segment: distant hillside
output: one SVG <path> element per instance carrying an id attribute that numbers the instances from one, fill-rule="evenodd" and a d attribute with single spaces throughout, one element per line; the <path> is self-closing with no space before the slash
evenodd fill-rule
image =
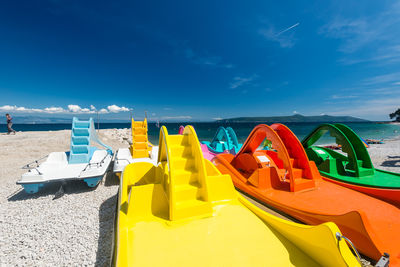
<path id="1" fill-rule="evenodd" d="M 315 116 L 305 116 L 298 114 L 295 115 L 289 116 L 262 117 L 242 117 L 232 118 L 219 120 L 216 122 L 249 122 L 266 123 L 264 122 L 272 123 L 276 123 L 280 122 L 284 123 L 291 122 L 308 122 L 312 123 L 319 122 L 317 123 L 338 122 L 369 122 L 366 120 L 350 116 L 331 116 L 327 115 Z"/>
<path id="2" fill-rule="evenodd" d="M 59 124 L 65 123 L 69 124 L 72 122 L 72 118 L 64 118 L 50 117 L 32 116 L 29 115 L 25 116 L 12 116 L 13 118 L 13 123 L 16 124 L 40 124 L 57 123 L 61 123 Z M 6 120 L 5 119 L 0 121 L 0 124 L 5 124 Z"/>

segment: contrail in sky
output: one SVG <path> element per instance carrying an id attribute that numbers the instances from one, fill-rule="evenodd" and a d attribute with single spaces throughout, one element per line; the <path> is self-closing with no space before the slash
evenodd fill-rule
<path id="1" fill-rule="evenodd" d="M 275 35 L 278 36 L 296 27 L 300 24 L 299 22 L 283 30 L 277 34 Z"/>

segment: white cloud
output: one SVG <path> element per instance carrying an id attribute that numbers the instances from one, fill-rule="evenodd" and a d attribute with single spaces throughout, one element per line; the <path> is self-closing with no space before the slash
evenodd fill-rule
<path id="1" fill-rule="evenodd" d="M 48 107 L 50 108 L 45 108 L 43 111 L 46 113 L 61 113 L 66 111 L 63 108 L 59 107 Z"/>
<path id="2" fill-rule="evenodd" d="M 331 99 L 348 99 L 355 98 L 358 96 L 352 95 L 333 95 L 332 94 Z"/>
<path id="3" fill-rule="evenodd" d="M 63 108 L 59 107 L 48 107 L 43 109 L 31 108 L 22 107 L 7 105 L 3 105 L 5 106 L 1 106 L 0 109 L 2 111 L 12 111 L 26 113 L 34 113 L 32 112 L 39 113 L 61 113 L 66 111 Z"/>
<path id="4" fill-rule="evenodd" d="M 213 56 L 208 56 L 210 57 L 205 56 L 203 57 L 196 57 L 198 58 L 194 59 L 194 63 L 204 65 L 216 66 L 220 64 L 221 60 L 222 60 L 221 57 Z"/>
<path id="5" fill-rule="evenodd" d="M 341 107 L 337 107 L 336 109 L 329 111 L 329 115 L 347 115 L 358 116 L 363 117 L 369 119 L 380 119 L 384 118 L 389 119 L 388 114 L 392 112 L 398 108 L 400 101 L 400 97 L 395 97 L 391 96 L 386 98 L 370 99 L 364 101 L 358 102 L 353 103 L 350 105 L 345 106 L 345 108 Z"/>
<path id="6" fill-rule="evenodd" d="M 190 47 L 189 46 L 188 41 L 169 40 L 168 42 L 170 46 L 174 48 L 176 53 L 178 54 L 182 54 L 184 57 L 190 61 L 195 64 L 215 67 L 222 68 L 230 69 L 235 67 L 235 65 L 227 63 L 223 63 L 223 59 L 219 56 L 215 56 L 211 55 L 206 51 L 195 51 Z"/>
<path id="7" fill-rule="evenodd" d="M 73 113 L 77 113 L 81 111 L 81 107 L 78 105 L 74 105 L 70 104 L 69 106 L 68 104 L 68 110 Z"/>
<path id="8" fill-rule="evenodd" d="M 168 107 L 164 107 L 163 110 L 168 111 L 172 110 L 172 108 Z"/>
<path id="9" fill-rule="evenodd" d="M 345 58 L 338 60 L 342 63 L 348 65 L 367 62 L 372 62 L 380 64 L 388 64 L 400 61 L 400 48 L 399 44 L 400 40 L 400 27 L 398 27 L 400 20 L 400 4 L 389 5 L 383 8 L 382 12 L 376 12 L 369 16 L 350 17 L 344 17 L 340 14 L 336 15 L 320 28 L 319 33 L 331 38 L 340 40 L 338 50 L 344 53 Z"/>
<path id="10" fill-rule="evenodd" d="M 400 62 L 400 45 L 383 45 L 375 49 L 373 49 L 374 53 L 365 57 L 361 57 L 357 55 L 355 56 L 351 56 L 347 54 L 344 58 L 337 60 L 341 63 L 345 65 L 350 65 L 364 63 L 373 63 L 377 65 L 384 65 L 396 63 Z"/>
<path id="11" fill-rule="evenodd" d="M 374 38 L 376 38 L 376 32 L 371 30 L 368 24 L 368 21 L 364 18 L 352 19 L 348 19 L 340 17 L 335 17 L 334 19 L 325 25 L 320 29 L 320 33 L 325 35 L 331 38 L 338 39 L 343 39 L 344 41 L 339 50 L 343 52 L 350 53 L 355 51 L 369 42 Z"/>
<path id="12" fill-rule="evenodd" d="M 129 109 L 125 107 L 120 107 L 116 105 L 111 105 L 107 107 L 108 111 L 112 113 L 125 112 L 129 111 L 131 109 Z"/>
<path id="13" fill-rule="evenodd" d="M 10 111 L 24 113 L 45 113 L 49 114 L 56 113 L 62 113 L 69 114 L 67 113 L 80 114 L 84 113 L 88 114 L 92 114 L 97 113 L 96 108 L 92 105 L 90 105 L 90 109 L 88 108 L 83 108 L 78 105 L 71 104 L 67 106 L 67 110 L 61 107 L 46 107 L 42 109 L 21 107 L 8 105 L 0 106 L 0 111 Z M 103 108 L 99 110 L 99 114 L 114 113 L 125 112 L 131 110 L 125 107 L 120 107 L 116 105 L 112 105 L 107 107 L 107 109 Z"/>
<path id="14" fill-rule="evenodd" d="M 223 118 L 219 117 L 215 117 L 217 118 L 211 118 L 214 120 L 223 120 Z"/>
<path id="15" fill-rule="evenodd" d="M 381 75 L 379 75 L 365 79 L 364 82 L 365 85 L 372 85 L 379 84 L 383 83 L 396 82 L 399 80 L 400 76 L 400 72 L 396 72 L 387 74 Z"/>
<path id="16" fill-rule="evenodd" d="M 294 46 L 296 40 L 294 37 L 294 32 L 288 32 L 292 29 L 298 26 L 301 23 L 296 23 L 291 26 L 279 31 L 279 30 L 276 29 L 274 25 L 270 24 L 265 28 L 260 29 L 259 28 L 258 33 L 266 39 L 270 41 L 278 42 L 281 48 L 290 48 Z"/>
<path id="17" fill-rule="evenodd" d="M 5 106 L 1 106 L 0 109 L 2 111 L 9 111 L 16 110 L 17 108 L 16 106 L 4 105 Z M 21 107 L 24 109 L 26 108 Z"/>
<path id="18" fill-rule="evenodd" d="M 96 108 L 92 105 L 90 105 L 90 109 L 88 108 L 83 108 L 78 105 L 70 104 L 72 105 L 68 105 L 68 111 L 72 113 L 81 114 L 81 113 L 92 114 L 97 113 Z"/>
<path id="19" fill-rule="evenodd" d="M 244 85 L 251 83 L 252 81 L 258 77 L 259 76 L 255 74 L 249 77 L 242 77 L 238 76 L 234 77 L 232 82 L 230 84 L 230 88 L 233 89 L 237 88 Z"/>
<path id="20" fill-rule="evenodd" d="M 28 108 L 15 106 L 7 105 L 3 105 L 5 106 L 1 106 L 0 109 L 2 111 L 9 111 L 22 112 L 29 113 L 36 112 L 41 113 L 39 112 L 44 112 L 44 110 L 35 108 Z"/>

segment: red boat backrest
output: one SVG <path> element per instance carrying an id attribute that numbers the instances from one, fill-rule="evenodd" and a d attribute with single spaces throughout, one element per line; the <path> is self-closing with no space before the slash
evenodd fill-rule
<path id="1" fill-rule="evenodd" d="M 257 162 L 255 157 L 253 155 L 246 153 L 242 153 L 240 156 L 235 158 L 235 162 L 234 166 L 243 176 L 247 178 L 251 176 L 251 174 L 259 168 L 259 166 Z"/>
<path id="2" fill-rule="evenodd" d="M 289 157 L 288 153 L 285 147 L 285 145 L 275 131 L 269 126 L 264 124 L 260 124 L 255 127 L 248 137 L 240 150 L 236 155 L 232 163 L 235 167 L 236 160 L 240 155 L 245 153 L 253 155 L 265 138 L 271 141 L 273 149 L 277 150 L 277 154 L 279 159 L 283 161 L 283 168 L 287 169 L 291 169 Z"/>
<path id="3" fill-rule="evenodd" d="M 283 142 L 284 142 L 289 154 L 290 158 L 296 158 L 296 167 L 304 170 L 303 175 L 306 178 L 310 179 L 314 179 L 310 164 L 310 162 L 302 144 L 293 132 L 285 125 L 276 123 L 271 125 L 271 127 L 280 137 Z"/>
<path id="4" fill-rule="evenodd" d="M 271 127 L 264 124 L 260 124 L 255 127 L 248 137 L 240 150 L 231 162 L 232 166 L 242 173 L 243 176 L 248 179 L 255 171 L 268 167 L 269 163 L 266 162 L 269 160 L 259 156 L 260 151 L 256 151 L 266 137 L 272 144 L 272 149 L 276 151 L 262 152 L 266 156 L 275 163 L 277 175 L 290 183 L 290 191 L 294 192 L 315 187 L 314 179 L 319 176 L 313 170 L 302 146 L 295 135 L 284 125 L 275 124 Z M 253 177 L 251 183 L 258 184 L 260 179 Z"/>

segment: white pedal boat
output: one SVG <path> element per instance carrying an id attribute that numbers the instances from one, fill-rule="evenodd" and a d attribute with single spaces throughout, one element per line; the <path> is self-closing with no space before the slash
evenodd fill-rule
<path id="1" fill-rule="evenodd" d="M 95 150 L 89 163 L 75 164 L 68 164 L 68 152 L 53 152 L 49 154 L 44 162 L 34 167 L 30 164 L 28 164 L 29 171 L 23 174 L 21 179 L 16 183 L 22 185 L 25 191 L 32 194 L 36 192 L 47 183 L 68 180 L 83 180 L 90 187 L 94 187 L 98 184 L 105 174 L 109 167 L 113 156 L 105 150 Z"/>
<path id="2" fill-rule="evenodd" d="M 104 144 L 99 140 L 95 130 L 93 120 L 83 121 L 73 118 L 71 137 L 71 150 L 67 152 L 52 152 L 47 156 L 24 166 L 23 169 L 29 169 L 29 171 L 23 174 L 17 184 L 21 185 L 27 193 L 31 194 L 35 193 L 46 184 L 52 182 L 57 182 L 71 180 L 83 180 L 89 187 L 93 187 L 97 186 L 108 170 L 113 157 L 111 147 Z M 89 145 L 93 141 L 107 149 L 101 149 Z"/>
<path id="3" fill-rule="evenodd" d="M 147 162 L 151 163 L 155 165 L 157 164 L 158 152 L 158 146 L 153 146 L 150 153 L 150 156 L 146 158 L 133 158 L 132 156 L 129 148 L 122 148 L 118 149 L 115 155 L 114 160 L 113 172 L 119 177 L 121 173 L 127 165 L 132 163 L 139 162 Z"/>

